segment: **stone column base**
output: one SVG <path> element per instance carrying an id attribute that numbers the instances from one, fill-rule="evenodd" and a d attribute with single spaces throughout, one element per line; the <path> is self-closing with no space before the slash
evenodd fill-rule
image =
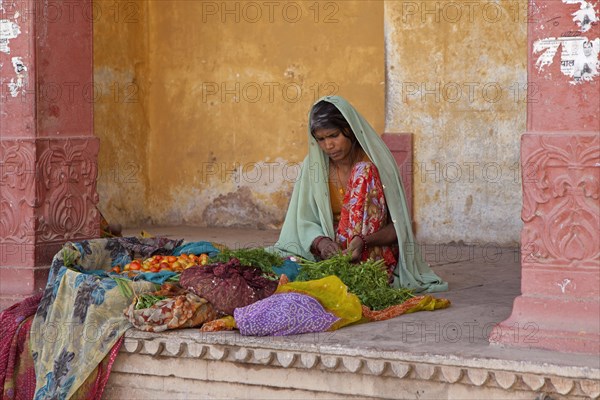
<path id="1" fill-rule="evenodd" d="M 525 134 L 522 138 L 521 149 L 523 192 L 522 218 L 524 222 L 521 239 L 522 283 L 522 295 L 515 300 L 511 317 L 499 325 L 491 332 L 490 343 L 543 348 L 566 352 L 580 352 L 600 354 L 600 137 L 597 132 L 572 132 L 564 133 L 542 132 Z"/>

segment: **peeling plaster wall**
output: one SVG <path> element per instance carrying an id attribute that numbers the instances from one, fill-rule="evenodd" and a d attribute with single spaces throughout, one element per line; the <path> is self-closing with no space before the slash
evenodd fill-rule
<path id="1" fill-rule="evenodd" d="M 527 91 L 526 81 L 527 43 L 526 37 L 527 1 L 385 1 L 386 72 L 387 76 L 386 132 L 414 132 L 414 216 L 418 239 L 428 242 L 447 242 L 453 240 L 484 244 L 489 242 L 507 244 L 518 241 L 521 227 L 521 186 L 519 166 L 519 146 L 521 134 L 525 132 Z M 541 94 L 534 91 L 529 100 L 534 101 Z"/>

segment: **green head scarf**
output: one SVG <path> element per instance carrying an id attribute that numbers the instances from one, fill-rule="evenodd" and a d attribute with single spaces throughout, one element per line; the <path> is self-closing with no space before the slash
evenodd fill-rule
<path id="1" fill-rule="evenodd" d="M 434 292 L 448 290 L 448 284 L 438 277 L 422 259 L 419 247 L 414 238 L 403 189 L 396 163 L 388 148 L 367 121 L 344 99 L 338 96 L 326 96 L 316 102 L 326 101 L 335 105 L 349 123 L 360 145 L 377 168 L 383 185 L 387 206 L 397 234 L 399 250 L 399 260 L 394 272 L 393 286 L 412 289 L 416 292 Z M 315 260 L 309 249 L 313 241 L 317 236 L 327 236 L 335 240 L 335 234 L 328 185 L 329 159 L 320 148 L 310 131 L 310 122 L 308 128 L 309 152 L 303 163 L 299 178 L 295 184 L 286 217 L 275 249 L 283 255 L 297 255 L 306 259 Z"/>

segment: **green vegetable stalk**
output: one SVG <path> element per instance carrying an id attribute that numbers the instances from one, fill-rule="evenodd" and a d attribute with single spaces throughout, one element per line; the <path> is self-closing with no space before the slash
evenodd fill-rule
<path id="1" fill-rule="evenodd" d="M 130 299 L 133 297 L 134 293 L 129 283 L 130 282 L 128 279 L 116 277 L 113 277 L 113 280 L 116 282 L 119 289 L 121 293 L 125 298 Z"/>
<path id="2" fill-rule="evenodd" d="M 374 310 L 379 310 L 402 303 L 413 296 L 411 290 L 391 288 L 389 285 L 384 260 L 369 260 L 356 264 L 351 263 L 351 256 L 340 254 L 323 261 L 315 262 L 304 260 L 299 261 L 301 266 L 297 281 L 303 281 L 320 279 L 335 274 L 347 286 L 349 291 L 355 294 L 360 299 L 361 303 Z"/>
<path id="3" fill-rule="evenodd" d="M 135 305 L 135 309 L 137 310 L 149 308 L 160 301 L 166 299 L 166 297 L 164 296 L 160 296 L 149 294 L 142 294 L 137 296 Z"/>

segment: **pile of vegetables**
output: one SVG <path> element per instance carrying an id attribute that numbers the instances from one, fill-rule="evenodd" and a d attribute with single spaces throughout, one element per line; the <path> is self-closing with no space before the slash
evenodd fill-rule
<path id="1" fill-rule="evenodd" d="M 413 296 L 411 290 L 393 288 L 389 287 L 385 265 L 383 260 L 374 261 L 370 260 L 357 264 L 350 263 L 351 255 L 337 255 L 329 259 L 317 262 L 305 260 L 300 261 L 301 268 L 297 280 L 304 281 L 320 279 L 332 275 L 339 277 L 342 282 L 348 286 L 348 291 L 358 296 L 362 304 L 374 310 L 381 310 L 393 305 L 400 304 Z"/>
<path id="2" fill-rule="evenodd" d="M 143 260 L 139 259 L 135 259 L 124 266 L 122 270 L 120 266 L 117 266 L 112 269 L 113 272 L 120 273 L 123 271 L 130 271 L 151 272 L 156 273 L 164 270 L 177 272 L 181 272 L 186 269 L 198 265 L 206 265 L 208 262 L 208 254 L 202 254 L 198 256 L 193 254 L 182 254 L 178 256 L 168 256 L 156 255 Z"/>
<path id="3" fill-rule="evenodd" d="M 339 254 L 329 259 L 316 262 L 302 259 L 298 261 L 300 268 L 299 274 L 296 280 L 300 281 L 317 280 L 332 275 L 339 277 L 351 293 L 355 294 L 360 299 L 361 303 L 373 310 L 381 310 L 391 306 L 400 304 L 413 297 L 412 290 L 406 289 L 390 288 L 384 260 L 369 260 L 357 264 L 351 262 L 351 256 Z M 169 270 L 180 273 L 193 266 L 204 265 L 211 270 L 233 262 L 239 270 L 238 274 L 242 273 L 243 267 L 253 267 L 262 271 L 262 277 L 274 281 L 279 279 L 272 268 L 284 265 L 284 259 L 261 248 L 255 248 L 232 250 L 224 247 L 217 255 L 210 258 L 204 254 L 197 256 L 191 254 L 178 256 L 154 256 L 143 261 L 139 260 L 134 260 L 124 268 L 125 271 L 156 272 L 163 270 Z M 148 307 L 165 298 L 165 296 L 147 295 L 136 295 L 136 309 Z M 235 284 L 229 285 L 233 288 L 243 286 L 240 281 Z M 169 281 L 178 281 L 181 275 L 177 275 Z M 213 274 L 208 281 L 214 282 Z"/>

